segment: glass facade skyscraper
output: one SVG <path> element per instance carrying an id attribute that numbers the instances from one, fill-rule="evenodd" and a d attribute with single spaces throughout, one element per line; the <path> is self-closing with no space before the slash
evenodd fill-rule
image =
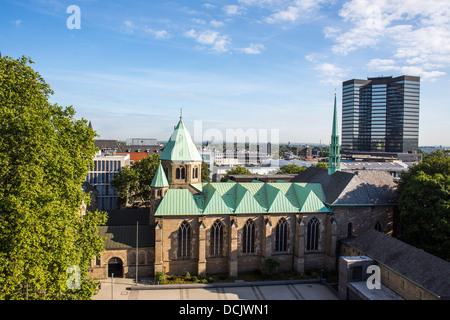
<path id="1" fill-rule="evenodd" d="M 413 76 L 404 76 L 394 77 L 384 77 L 370 78 L 366 80 L 354 79 L 343 82 L 342 121 L 342 152 L 350 151 L 375 152 L 387 152 L 404 153 L 418 150 L 419 117 L 420 78 Z"/>

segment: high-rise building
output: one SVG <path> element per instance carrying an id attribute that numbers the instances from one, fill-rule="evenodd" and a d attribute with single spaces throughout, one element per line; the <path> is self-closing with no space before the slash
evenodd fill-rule
<path id="1" fill-rule="evenodd" d="M 365 80 L 359 79 L 354 79 L 343 82 L 342 113 L 342 148 L 343 152 L 361 151 L 366 152 L 383 152 L 404 153 L 418 151 L 419 117 L 420 77 L 403 75 L 398 77 L 376 77 Z"/>

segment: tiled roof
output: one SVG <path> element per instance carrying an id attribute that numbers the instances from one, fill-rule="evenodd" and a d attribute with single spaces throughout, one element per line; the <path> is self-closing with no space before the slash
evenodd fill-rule
<path id="1" fill-rule="evenodd" d="M 366 255 L 427 290 L 440 297 L 450 299 L 450 262 L 446 261 L 392 237 L 384 234 L 374 229 L 370 229 L 357 237 L 344 239 L 340 241 L 354 247 Z"/>
<path id="2" fill-rule="evenodd" d="M 136 248 L 136 226 L 128 225 L 122 226 L 102 226 L 98 227 L 98 232 L 100 236 L 104 239 L 104 246 L 105 250 L 126 249 L 132 248 Z M 154 228 L 151 228 L 150 225 L 138 225 L 138 243 L 139 247 L 154 247 Z"/>
<path id="3" fill-rule="evenodd" d="M 292 182 L 315 183 L 322 186 L 325 197 L 324 202 L 331 205 L 390 205 L 396 204 L 396 196 L 395 191 L 396 185 L 392 177 L 388 172 L 372 170 L 363 170 L 355 172 L 346 172 L 338 171 L 329 175 L 327 169 L 313 167 L 309 167 L 292 180 Z"/>
<path id="4" fill-rule="evenodd" d="M 233 214 L 261 213 L 308 212 L 327 212 L 329 211 L 322 201 L 323 195 L 320 185 L 312 184 L 283 182 L 271 183 L 265 183 L 256 181 L 247 183 L 224 182 L 216 183 L 204 183 L 202 187 L 196 186 L 198 193 L 192 194 L 188 189 L 169 189 L 156 210 L 155 216 L 180 215 Z"/>

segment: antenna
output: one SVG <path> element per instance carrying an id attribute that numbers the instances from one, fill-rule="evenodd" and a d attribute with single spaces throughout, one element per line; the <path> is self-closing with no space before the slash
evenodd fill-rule
<path id="1" fill-rule="evenodd" d="M 180 119 L 182 119 L 182 108 L 180 108 Z"/>

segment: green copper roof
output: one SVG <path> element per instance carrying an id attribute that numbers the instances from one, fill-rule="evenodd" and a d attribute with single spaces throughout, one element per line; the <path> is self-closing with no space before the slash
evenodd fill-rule
<path id="1" fill-rule="evenodd" d="M 172 134 L 163 151 L 160 157 L 161 160 L 182 161 L 203 161 L 189 133 L 185 127 L 181 117 L 180 116 L 180 120 Z"/>
<path id="2" fill-rule="evenodd" d="M 155 216 L 170 215 L 200 215 L 201 213 L 195 200 L 191 192 L 187 189 L 169 189 L 164 196 L 155 213 Z"/>
<path id="3" fill-rule="evenodd" d="M 337 111 L 336 100 L 336 96 L 335 94 L 334 105 L 334 110 L 332 130 L 330 149 L 328 164 L 328 174 L 330 175 L 336 172 L 336 171 L 340 171 L 340 147 L 338 131 L 338 124 Z"/>
<path id="4" fill-rule="evenodd" d="M 185 215 L 234 214 L 265 213 L 325 212 L 329 211 L 323 202 L 323 192 L 320 184 L 310 183 L 292 183 L 288 182 L 268 183 L 257 182 L 239 183 L 234 182 L 208 183 L 204 183 L 202 188 L 195 188 L 203 191 L 193 194 L 186 189 L 169 189 L 155 212 L 155 216 L 180 215 Z"/>
<path id="5" fill-rule="evenodd" d="M 153 187 L 161 188 L 164 187 L 169 187 L 169 184 L 161 163 L 159 163 L 159 165 L 157 169 L 151 184 L 150 186 Z"/>

